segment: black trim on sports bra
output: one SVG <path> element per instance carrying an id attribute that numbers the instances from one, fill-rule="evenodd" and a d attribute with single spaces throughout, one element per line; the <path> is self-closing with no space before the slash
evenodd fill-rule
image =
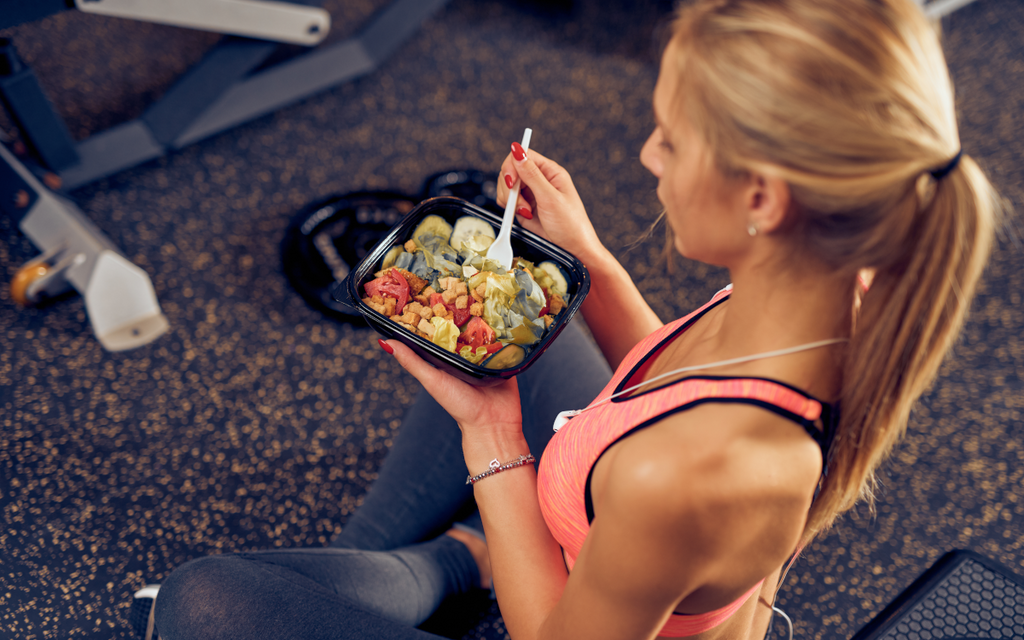
<path id="1" fill-rule="evenodd" d="M 820 429 L 818 421 L 811 421 L 770 403 L 763 403 L 764 407 L 801 425 L 811 438 L 823 449 L 823 457 L 831 443 L 833 427 L 833 416 L 836 412 L 833 406 L 811 395 L 799 388 L 777 379 L 759 376 L 732 376 L 696 375 L 683 377 L 665 384 L 661 386 L 632 395 L 613 399 L 615 403 L 622 402 L 671 387 L 691 380 L 710 380 L 714 381 L 737 380 L 747 380 L 768 382 L 788 389 L 808 399 L 819 403 L 823 409 L 820 419 Z M 722 398 L 728 402 L 728 397 Z M 756 403 L 756 399 L 749 400 Z"/>
<path id="2" fill-rule="evenodd" d="M 815 423 L 774 404 L 758 399 L 738 397 L 717 397 L 701 398 L 658 414 L 633 427 L 605 446 L 589 469 L 585 484 L 584 493 L 585 507 L 588 523 L 592 523 L 594 512 L 591 488 L 593 472 L 603 455 L 613 446 L 630 435 L 675 414 L 705 403 L 728 403 L 753 405 L 763 408 L 800 425 L 811 438 L 818 444 L 822 451 L 822 477 L 827 473 L 828 453 L 834 434 L 834 428 L 838 418 L 838 410 L 830 404 L 822 402 L 795 388 L 773 380 L 761 378 L 749 378 L 764 380 L 782 385 L 820 403 L 822 407 L 822 414 L 821 418 L 822 430 L 819 430 Z M 696 376 L 683 379 L 731 379 L 722 377 Z"/>

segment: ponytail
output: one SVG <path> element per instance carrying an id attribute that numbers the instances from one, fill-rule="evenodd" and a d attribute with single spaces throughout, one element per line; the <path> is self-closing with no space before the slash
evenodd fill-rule
<path id="1" fill-rule="evenodd" d="M 932 383 L 943 360 L 958 334 L 990 250 L 999 202 L 992 187 L 973 159 L 964 156 L 957 167 L 937 179 L 927 174 L 920 178 L 911 197 L 926 204 L 918 206 L 903 254 L 874 269 L 869 289 L 864 292 L 856 315 L 843 369 L 839 425 L 829 454 L 828 469 L 804 532 L 805 543 L 862 498 L 872 503 L 877 485 L 874 473 L 905 430 L 913 403 Z"/>

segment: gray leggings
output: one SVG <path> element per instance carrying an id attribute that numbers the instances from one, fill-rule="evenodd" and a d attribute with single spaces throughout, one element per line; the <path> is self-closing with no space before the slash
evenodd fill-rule
<path id="1" fill-rule="evenodd" d="M 439 637 L 417 629 L 447 597 L 469 591 L 479 583 L 477 566 L 465 545 L 443 534 L 455 521 L 474 511 L 471 488 L 465 485 L 467 470 L 462 456 L 461 435 L 453 419 L 423 391 L 404 420 L 398 437 L 363 505 L 348 519 L 341 534 L 327 548 L 305 548 L 228 554 L 197 558 L 176 569 L 161 587 L 156 604 L 156 627 L 163 640 L 288 640 L 395 639 Z M 608 382 L 612 373 L 596 346 L 574 323 L 569 325 L 536 364 L 519 377 L 524 429 L 531 450 L 539 459 L 552 434 L 551 426 L 558 411 L 586 406 Z"/>

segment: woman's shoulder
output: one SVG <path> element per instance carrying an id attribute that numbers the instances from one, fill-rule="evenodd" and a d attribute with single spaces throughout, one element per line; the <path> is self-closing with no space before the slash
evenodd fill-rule
<path id="1" fill-rule="evenodd" d="M 593 486 L 595 513 L 614 511 L 646 527 L 673 535 L 683 534 L 690 542 L 708 550 L 718 549 L 724 554 L 750 553 L 771 562 L 792 552 L 799 539 L 821 469 L 821 451 L 798 425 L 782 417 L 750 405 L 726 404 L 705 404 L 667 418 L 655 425 L 621 441 L 605 454 L 608 458 Z"/>

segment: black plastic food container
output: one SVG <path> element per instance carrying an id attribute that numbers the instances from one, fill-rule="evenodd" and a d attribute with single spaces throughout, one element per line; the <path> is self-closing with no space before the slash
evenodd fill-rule
<path id="1" fill-rule="evenodd" d="M 438 215 L 453 225 L 458 218 L 469 214 L 490 222 L 497 235 L 501 222 L 501 217 L 466 201 L 452 197 L 437 197 L 422 201 L 383 238 L 343 280 L 331 286 L 331 293 L 335 299 L 362 315 L 372 327 L 388 339 L 400 340 L 434 366 L 476 386 L 490 386 L 517 375 L 532 365 L 558 336 L 578 310 L 590 287 L 589 275 L 584 265 L 572 255 L 550 242 L 519 226 L 512 226 L 511 238 L 514 255 L 536 264 L 548 259 L 558 265 L 567 275 L 569 302 L 545 333 L 541 340 L 530 347 L 524 361 L 511 368 L 497 370 L 474 364 L 412 333 L 366 305 L 361 299 L 366 296 L 362 285 L 374 278 L 373 274 L 379 270 L 384 256 L 391 248 L 408 240 L 420 221 L 429 215 Z"/>

